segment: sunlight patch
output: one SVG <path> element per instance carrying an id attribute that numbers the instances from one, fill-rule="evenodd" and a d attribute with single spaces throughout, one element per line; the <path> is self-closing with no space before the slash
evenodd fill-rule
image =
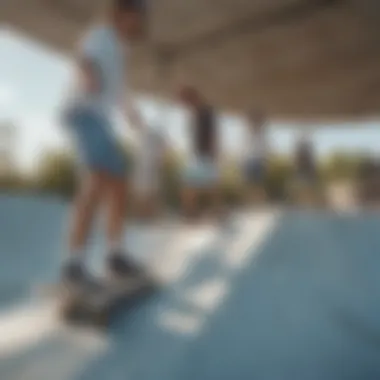
<path id="1" fill-rule="evenodd" d="M 40 344 L 48 340 L 53 337 L 58 337 L 68 344 L 79 347 L 89 353 L 99 352 L 105 349 L 108 345 L 108 341 L 105 335 L 91 329 L 87 329 L 83 328 L 79 329 L 73 327 L 65 326 L 60 320 L 58 313 L 58 302 L 48 301 L 34 306 L 30 305 L 20 306 L 0 315 L 0 359 L 8 358 L 19 352 L 27 350 Z"/>
<path id="2" fill-rule="evenodd" d="M 233 241 L 230 247 L 226 249 L 226 254 L 224 258 L 225 263 L 231 270 L 240 270 L 249 264 L 249 262 L 258 252 L 261 246 L 265 240 L 272 231 L 278 217 L 276 213 L 262 213 L 245 222 L 239 239 L 235 241 Z"/>
<path id="3" fill-rule="evenodd" d="M 201 309 L 205 312 L 210 312 L 216 309 L 226 297 L 228 291 L 228 287 L 226 279 L 220 278 L 215 278 L 205 282 L 194 288 L 189 290 L 187 294 L 185 295 L 185 299 L 191 304 Z"/>
<path id="4" fill-rule="evenodd" d="M 203 321 L 202 317 L 197 315 L 193 315 L 186 313 L 182 313 L 178 311 L 172 311 L 164 312 L 160 317 L 159 322 L 160 326 L 164 328 L 169 331 L 186 336 L 193 336 L 199 333 L 200 329 L 202 325 Z"/>
<path id="5" fill-rule="evenodd" d="M 4 357 L 9 356 L 19 351 L 30 347 L 42 341 L 51 335 L 59 326 L 57 319 L 55 304 L 46 304 L 37 308 L 25 307 L 21 307 L 0 315 L 0 357 Z"/>
<path id="6" fill-rule="evenodd" d="M 167 283 L 172 283 L 177 281 L 182 278 L 186 277 L 192 261 L 196 257 L 203 253 L 202 248 L 206 248 L 210 244 L 214 235 L 210 230 L 203 231 L 190 229 L 185 227 L 177 236 L 171 245 L 167 249 L 160 258 L 160 262 L 156 266 L 159 278 Z"/>

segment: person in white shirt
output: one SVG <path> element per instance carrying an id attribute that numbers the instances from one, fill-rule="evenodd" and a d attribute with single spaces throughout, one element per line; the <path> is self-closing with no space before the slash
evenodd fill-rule
<path id="1" fill-rule="evenodd" d="M 156 128 L 144 128 L 140 135 L 140 144 L 138 152 L 136 170 L 136 179 L 137 207 L 140 218 L 150 218 L 159 214 L 161 207 L 161 192 L 164 161 L 168 146 L 168 142 L 164 133 Z"/>
<path id="2" fill-rule="evenodd" d="M 245 183 L 247 187 L 247 193 L 246 200 L 250 203 L 264 201 L 266 197 L 265 186 L 265 181 L 267 173 L 267 164 L 269 156 L 269 149 L 265 127 L 266 127 L 266 121 L 264 115 L 257 111 L 256 111 L 251 114 L 248 127 L 247 135 L 245 139 L 245 148 L 243 168 L 243 175 Z"/>
<path id="3" fill-rule="evenodd" d="M 118 110 L 125 114 L 131 124 L 139 128 L 144 127 L 131 99 L 132 95 L 126 86 L 127 80 L 126 76 L 127 70 L 128 44 L 131 40 L 142 37 L 145 12 L 142 1 L 136 0 L 110 0 L 110 5 L 104 21 L 100 24 L 92 27 L 80 41 L 77 47 L 76 73 L 71 94 L 63 109 L 63 121 L 75 140 L 80 167 L 80 185 L 74 202 L 73 217 L 69 239 L 69 258 L 63 267 L 62 279 L 75 284 L 94 283 L 86 270 L 85 253 L 90 228 L 94 220 L 95 213 L 102 202 L 107 208 L 107 222 L 106 230 L 109 254 L 107 268 L 114 275 L 134 275 L 141 271 L 125 257 L 122 247 L 130 165 L 125 161 L 125 156 L 113 128 L 114 111 Z"/>
<path id="4" fill-rule="evenodd" d="M 182 203 L 186 216 L 192 218 L 199 215 L 199 200 L 201 195 L 207 195 L 213 212 L 217 218 L 222 219 L 224 214 L 220 182 L 221 179 L 219 167 L 219 126 L 217 122 L 216 111 L 194 87 L 190 86 L 184 86 L 179 93 L 179 97 L 183 105 L 190 110 L 192 116 L 191 135 L 191 147 L 192 155 L 183 173 L 182 180 Z"/>

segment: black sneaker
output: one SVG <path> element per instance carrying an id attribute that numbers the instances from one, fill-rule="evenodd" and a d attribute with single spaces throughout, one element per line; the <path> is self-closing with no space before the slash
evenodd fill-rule
<path id="1" fill-rule="evenodd" d="M 100 285 L 84 268 L 80 263 L 69 262 L 63 269 L 62 274 L 62 281 L 65 286 L 74 291 L 78 290 L 89 291 L 96 291 L 101 289 Z"/>
<path id="2" fill-rule="evenodd" d="M 107 262 L 108 269 L 111 275 L 115 277 L 121 278 L 126 277 L 130 278 L 141 277 L 143 274 L 142 270 L 137 265 L 133 263 L 129 260 L 124 257 L 124 255 L 118 253 L 111 255 L 108 259 L 108 264 Z"/>
<path id="3" fill-rule="evenodd" d="M 75 262 L 69 262 L 63 267 L 62 274 L 62 279 L 66 282 L 74 283 L 81 282 L 83 281 L 86 276 L 83 266 L 79 263 Z"/>

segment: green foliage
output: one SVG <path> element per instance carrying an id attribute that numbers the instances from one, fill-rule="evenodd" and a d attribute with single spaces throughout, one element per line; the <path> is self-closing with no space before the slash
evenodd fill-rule
<path id="1" fill-rule="evenodd" d="M 169 207 L 173 207 L 174 208 L 178 207 L 180 199 L 179 197 L 180 187 L 180 182 L 181 162 L 180 158 L 175 152 L 171 151 L 166 156 L 164 160 L 163 167 L 163 176 L 162 180 L 163 188 L 163 193 L 165 197 L 165 200 Z"/>
<path id="2" fill-rule="evenodd" d="M 26 189 L 30 189 L 32 187 L 30 181 L 19 173 L 15 172 L 11 172 L 13 173 L 8 173 L 0 176 L 0 190 L 4 190 L 8 192 L 17 192 L 22 191 Z"/>
<path id="3" fill-rule="evenodd" d="M 266 180 L 266 191 L 270 198 L 278 199 L 282 199 L 286 197 L 288 186 L 291 176 L 293 170 L 292 165 L 290 161 L 284 157 L 278 156 L 273 156 L 268 163 L 268 174 Z"/>
<path id="4" fill-rule="evenodd" d="M 322 171 L 324 179 L 329 182 L 335 180 L 347 180 L 355 178 L 359 169 L 361 164 L 366 160 L 366 157 L 362 155 L 350 155 L 346 153 L 341 152 L 337 152 L 329 158 L 329 160 L 322 165 Z"/>
<path id="5" fill-rule="evenodd" d="M 75 187 L 75 169 L 73 159 L 68 153 L 62 152 L 49 152 L 44 157 L 40 164 L 34 180 L 35 189 L 45 193 L 54 193 L 66 197 L 70 197 L 73 195 Z"/>
<path id="6" fill-rule="evenodd" d="M 66 197 L 72 197 L 75 187 L 75 169 L 72 156 L 67 152 L 48 152 L 42 159 L 32 181 L 22 176 L 15 171 L 8 171 L 7 175 L 0 176 L 0 188 L 8 190 L 32 190 L 44 193 L 51 193 Z M 322 182 L 325 184 L 333 180 L 350 179 L 355 179 L 360 165 L 366 158 L 362 155 L 351 155 L 338 152 L 319 164 Z M 273 199 L 285 199 L 294 169 L 292 163 L 288 158 L 280 156 L 273 156 L 268 163 L 268 173 L 265 184 L 268 195 Z M 165 158 L 163 173 L 163 190 L 167 204 L 171 207 L 178 207 L 180 191 L 180 176 L 184 163 L 183 157 L 171 150 Z M 222 166 L 223 180 L 222 182 L 225 200 L 232 205 L 240 203 L 244 198 L 245 187 L 238 163 L 231 159 L 226 159 Z M 123 147 L 127 159 L 133 166 L 133 149 L 129 146 Z"/>

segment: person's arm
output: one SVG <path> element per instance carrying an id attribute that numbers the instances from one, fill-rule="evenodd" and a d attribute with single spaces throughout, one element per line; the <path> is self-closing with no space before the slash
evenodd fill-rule
<path id="1" fill-rule="evenodd" d="M 77 68 L 79 77 L 79 81 L 84 91 L 89 94 L 96 94 L 101 92 L 102 86 L 102 82 L 99 68 L 98 67 L 94 60 L 88 57 L 80 57 L 77 61 Z"/>
<path id="2" fill-rule="evenodd" d="M 102 92 L 103 83 L 100 61 L 103 53 L 104 37 L 100 31 L 95 29 L 88 32 L 80 42 L 77 48 L 77 54 L 76 66 L 78 77 L 78 81 L 85 93 L 92 94 L 96 94 Z"/>

